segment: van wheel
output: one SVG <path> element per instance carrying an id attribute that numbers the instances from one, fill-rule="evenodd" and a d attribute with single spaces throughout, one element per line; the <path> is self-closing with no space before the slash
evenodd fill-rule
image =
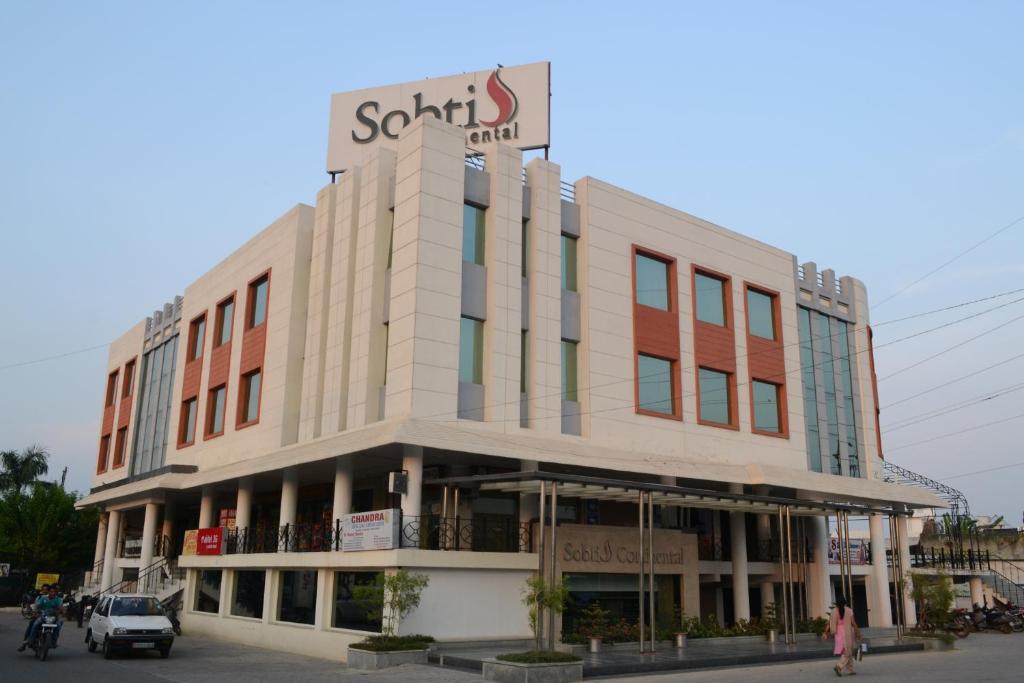
<path id="1" fill-rule="evenodd" d="M 86 640 L 89 653 L 95 653 L 97 649 L 97 644 L 92 636 L 91 628 L 87 633 Z"/>
<path id="2" fill-rule="evenodd" d="M 103 643 L 102 647 L 102 651 L 104 659 L 112 659 L 113 655 L 113 648 L 111 642 L 109 638 L 105 637 Z"/>

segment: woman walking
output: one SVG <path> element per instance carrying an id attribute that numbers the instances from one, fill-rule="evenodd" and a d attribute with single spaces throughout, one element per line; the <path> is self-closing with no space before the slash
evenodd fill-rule
<path id="1" fill-rule="evenodd" d="M 832 634 L 835 639 L 835 646 L 832 654 L 840 656 L 839 662 L 834 668 L 836 675 L 841 676 L 845 673 L 852 675 L 856 673 L 853 667 L 853 657 L 860 639 L 860 632 L 851 609 L 847 605 L 845 596 L 839 596 L 836 601 L 835 609 L 831 612 L 828 625 L 822 635 L 822 639 L 826 640 Z"/>

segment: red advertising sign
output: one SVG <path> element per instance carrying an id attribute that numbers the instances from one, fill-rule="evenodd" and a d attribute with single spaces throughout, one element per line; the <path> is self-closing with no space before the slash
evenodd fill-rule
<path id="1" fill-rule="evenodd" d="M 199 529 L 197 536 L 196 555 L 221 555 L 224 540 L 222 527 L 213 528 Z"/>

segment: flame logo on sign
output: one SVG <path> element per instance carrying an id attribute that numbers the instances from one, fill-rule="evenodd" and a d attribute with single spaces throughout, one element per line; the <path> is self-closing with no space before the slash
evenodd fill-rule
<path id="1" fill-rule="evenodd" d="M 516 115 L 518 107 L 518 101 L 513 91 L 500 79 L 499 70 L 495 70 L 489 77 L 486 86 L 487 92 L 498 108 L 498 115 L 493 121 L 480 121 L 484 125 L 490 127 L 497 127 L 507 122 Z"/>

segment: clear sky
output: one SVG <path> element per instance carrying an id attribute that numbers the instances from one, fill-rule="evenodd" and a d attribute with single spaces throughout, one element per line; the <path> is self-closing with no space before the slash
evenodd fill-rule
<path id="1" fill-rule="evenodd" d="M 569 180 L 589 174 L 729 227 L 865 281 L 876 303 L 1024 214 L 1023 4 L 1017 2 L 665 3 L 247 3 L 9 3 L 4 7 L 0 58 L 0 448 L 19 448 L 36 441 L 50 448 L 56 473 L 67 464 L 72 487 L 87 490 L 97 447 L 106 355 L 104 348 L 30 365 L 6 366 L 109 343 L 297 202 L 313 203 L 324 175 L 329 95 L 333 92 L 540 60 L 552 61 L 552 156 Z M 876 352 L 884 426 L 1024 382 L 1024 357 L 885 410 L 886 405 L 1022 352 L 1023 319 L 891 379 L 888 374 L 1024 313 L 1024 301 Z M 1019 437 L 1024 418 L 901 449 L 908 444 L 1021 414 L 1023 390 L 885 434 L 888 458 L 937 479 L 1024 461 Z M 1024 287 L 1024 221 L 871 312 L 874 323 Z M 948 480 L 966 492 L 975 513 L 999 513 L 1020 524 L 1024 466 Z M 876 327 L 877 345 L 1021 297 L 1023 293 L 938 315 Z"/>

